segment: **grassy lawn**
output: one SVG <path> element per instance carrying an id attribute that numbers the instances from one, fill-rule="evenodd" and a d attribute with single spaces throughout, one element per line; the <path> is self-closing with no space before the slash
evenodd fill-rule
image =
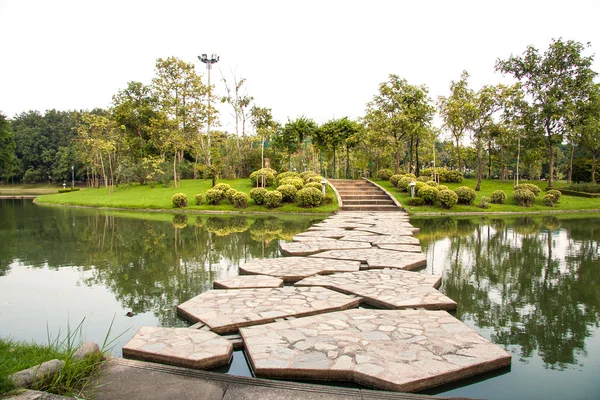
<path id="1" fill-rule="evenodd" d="M 279 208 L 269 209 L 263 205 L 256 205 L 253 200 L 249 198 L 247 209 L 238 209 L 223 199 L 219 205 L 207 205 L 205 202 L 199 206 L 195 205 L 194 196 L 199 193 L 203 194 L 211 188 L 212 180 L 182 180 L 180 188 L 166 187 L 158 185 L 153 188 L 149 186 L 133 185 L 119 187 L 111 194 L 107 188 L 91 189 L 86 189 L 76 192 L 41 196 L 36 199 L 36 203 L 45 204 L 50 204 L 141 209 L 172 210 L 179 210 L 171 202 L 172 196 L 177 193 L 185 193 L 188 197 L 188 206 L 180 210 L 253 212 L 294 213 L 332 213 L 338 209 L 337 200 L 331 188 L 327 188 L 327 193 L 332 195 L 334 200 L 332 204 L 325 205 L 315 208 L 304 208 L 294 204 L 282 204 Z M 249 179 L 236 179 L 232 180 L 220 179 L 216 183 L 227 183 L 234 189 L 249 194 L 253 187 Z"/>
<path id="2" fill-rule="evenodd" d="M 447 210 L 438 205 L 410 206 L 405 205 L 406 200 L 410 197 L 409 193 L 401 192 L 388 181 L 374 180 L 380 185 L 394 195 L 407 211 L 412 214 L 427 213 L 435 212 L 433 213 L 501 212 L 544 212 L 560 210 L 589 210 L 600 209 L 600 198 L 589 198 L 569 196 L 563 194 L 558 204 L 553 207 L 548 207 L 544 205 L 543 198 L 547 182 L 523 181 L 519 183 L 532 183 L 538 185 L 543 191 L 538 195 L 531 207 L 523 207 L 516 204 L 512 198 L 513 186 L 513 182 L 504 182 L 496 180 L 482 180 L 481 189 L 478 193 L 473 205 L 463 205 L 457 204 L 449 210 Z M 496 190 L 502 190 L 506 193 L 507 197 L 505 204 L 490 204 L 490 208 L 484 209 L 477 207 L 482 196 L 490 197 L 490 194 Z M 476 186 L 476 179 L 464 179 L 462 183 L 458 184 L 454 183 L 442 183 L 452 190 L 460 186 L 466 186 L 474 189 Z M 562 185 L 555 185 L 559 190 Z"/>
<path id="3" fill-rule="evenodd" d="M 0 185 L 0 195 L 29 195 L 48 194 L 57 193 L 60 188 L 62 188 L 62 184 L 50 184 L 42 183 L 40 184 L 4 184 Z"/>

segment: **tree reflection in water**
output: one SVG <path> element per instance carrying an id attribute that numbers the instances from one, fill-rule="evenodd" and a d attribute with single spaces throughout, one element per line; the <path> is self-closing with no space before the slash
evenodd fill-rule
<path id="1" fill-rule="evenodd" d="M 421 228 L 421 242 L 428 256 L 428 269 L 444 275 L 442 291 L 458 303 L 457 317 L 464 321 L 471 321 L 480 329 L 489 331 L 492 342 L 507 346 L 515 346 L 522 361 L 527 362 L 536 352 L 541 357 L 546 368 L 561 370 L 578 363 L 578 355 L 586 355 L 586 340 L 599 325 L 600 313 L 600 271 L 599 266 L 600 218 L 560 219 L 553 216 L 542 217 L 456 219 L 448 218 L 412 220 L 413 224 Z"/>

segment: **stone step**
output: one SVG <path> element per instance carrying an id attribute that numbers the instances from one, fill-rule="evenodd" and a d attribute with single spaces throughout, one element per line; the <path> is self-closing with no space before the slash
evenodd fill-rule
<path id="1" fill-rule="evenodd" d="M 344 202 L 348 200 L 389 200 L 388 196 L 384 194 L 375 194 L 371 195 L 345 195 L 344 198 Z"/>
<path id="2" fill-rule="evenodd" d="M 383 192 L 375 189 L 355 190 L 350 190 L 346 191 L 338 189 L 338 192 L 342 197 L 348 195 L 380 195 L 384 194 Z"/>
<path id="3" fill-rule="evenodd" d="M 395 206 L 395 204 L 391 199 L 383 200 L 351 200 L 343 199 L 343 204 L 344 206 L 349 205 L 347 206 L 356 205 L 391 205 Z"/>
<path id="4" fill-rule="evenodd" d="M 397 212 L 402 211 L 402 209 L 394 205 L 351 205 L 349 206 L 343 205 L 340 210 L 343 211 L 356 211 L 360 212 L 377 211 L 388 211 Z"/>

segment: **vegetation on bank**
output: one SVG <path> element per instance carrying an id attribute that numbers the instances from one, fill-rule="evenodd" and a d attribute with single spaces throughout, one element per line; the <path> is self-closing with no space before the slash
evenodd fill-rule
<path id="1" fill-rule="evenodd" d="M 255 212 L 293 213 L 331 213 L 336 211 L 338 207 L 337 199 L 331 188 L 327 188 L 326 197 L 331 199 L 331 203 L 309 208 L 293 203 L 282 203 L 278 208 L 269 208 L 265 205 L 258 205 L 251 197 L 247 203 L 247 207 L 242 209 L 236 207 L 224 198 L 214 205 L 208 205 L 204 199 L 199 206 L 194 201 L 196 194 L 206 194 L 212 187 L 212 180 L 182 180 L 178 188 L 158 186 L 154 187 L 135 184 L 118 186 L 111 194 L 109 188 L 88 189 L 70 193 L 40 196 L 36 199 L 36 203 L 43 204 L 66 205 L 100 207 L 138 209 L 173 210 L 218 211 Z M 247 179 L 220 179 L 217 183 L 224 183 L 239 192 L 246 193 L 249 197 L 251 190 L 256 187 Z M 185 208 L 176 207 L 172 201 L 173 196 L 181 192 L 187 196 L 188 202 Z"/>
<path id="2" fill-rule="evenodd" d="M 519 182 L 534 184 L 540 188 L 541 192 L 527 208 L 517 204 L 512 195 L 514 190 L 512 181 L 483 180 L 481 184 L 481 190 L 476 192 L 476 196 L 471 205 L 463 204 L 456 204 L 450 209 L 443 208 L 439 203 L 432 205 L 425 204 L 417 206 L 410 206 L 410 193 L 401 191 L 389 181 L 381 180 L 374 181 L 390 192 L 403 206 L 409 213 L 414 214 L 435 212 L 444 213 L 498 212 L 519 212 L 523 213 L 534 212 L 544 212 L 560 210 L 593 210 L 600 209 L 600 199 L 562 195 L 557 203 L 552 207 L 548 207 L 544 201 L 544 196 L 547 182 Z M 489 208 L 482 208 L 478 207 L 483 196 L 490 199 L 492 193 L 501 189 L 507 195 L 504 204 L 488 203 Z M 473 189 L 477 186 L 477 179 L 464 179 L 459 183 L 442 183 L 453 191 L 463 186 Z M 563 186 L 560 182 L 556 182 L 555 188 L 559 189 Z"/>

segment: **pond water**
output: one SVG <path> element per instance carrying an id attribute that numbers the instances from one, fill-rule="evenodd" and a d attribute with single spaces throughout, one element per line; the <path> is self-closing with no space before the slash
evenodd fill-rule
<path id="1" fill-rule="evenodd" d="M 114 317 L 111 335 L 124 334 L 115 341 L 113 353 L 119 355 L 122 346 L 140 326 L 188 326 L 187 322 L 177 316 L 175 309 L 178 304 L 210 288 L 213 280 L 238 273 L 238 265 L 251 259 L 279 257 L 279 240 L 287 240 L 323 218 L 315 217 L 223 216 L 126 213 L 38 206 L 23 200 L 1 200 L 0 205 L 0 336 L 46 343 L 48 332 L 55 335 L 66 330 L 67 322 L 73 329 L 84 317 L 83 332 L 86 339 L 102 343 Z M 429 263 L 422 273 L 441 273 L 444 277 L 441 290 L 459 303 L 456 316 L 485 337 L 510 351 L 513 357 L 511 368 L 426 392 L 432 394 L 497 399 L 516 398 L 593 399 L 600 393 L 600 268 L 600 218 L 563 217 L 462 218 L 412 219 L 412 224 L 423 229 L 420 238 Z M 240 375 L 250 374 L 242 352 L 236 352 L 233 363 L 221 371 Z"/>

